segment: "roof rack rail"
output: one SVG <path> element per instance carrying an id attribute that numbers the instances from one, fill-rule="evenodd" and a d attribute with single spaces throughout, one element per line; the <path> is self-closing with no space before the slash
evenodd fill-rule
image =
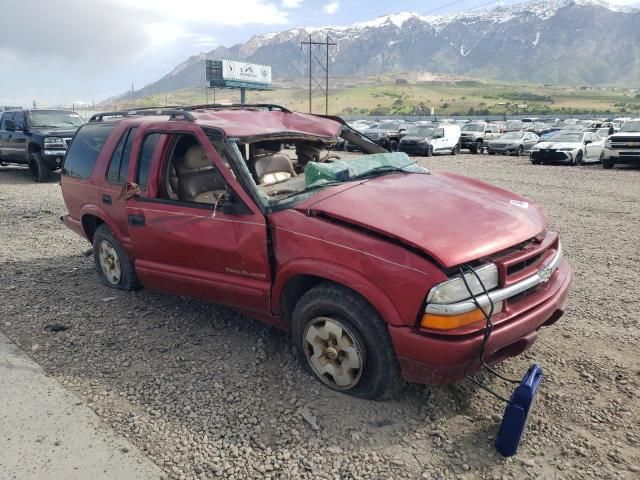
<path id="1" fill-rule="evenodd" d="M 232 104 L 204 104 L 181 107 L 185 110 L 210 109 L 241 109 L 262 108 L 267 109 L 270 111 L 275 110 L 279 110 L 285 113 L 292 113 L 290 110 L 283 106 L 276 104 L 265 103 L 245 104 L 239 104 L 236 103 Z"/>
<path id="2" fill-rule="evenodd" d="M 89 119 L 89 123 L 100 122 L 104 121 L 104 117 L 119 117 L 142 116 L 161 116 L 168 115 L 172 121 L 181 119 L 192 122 L 195 121 L 195 117 L 190 113 L 178 108 L 140 108 L 142 109 L 137 109 L 121 111 L 103 112 L 95 114 Z"/>

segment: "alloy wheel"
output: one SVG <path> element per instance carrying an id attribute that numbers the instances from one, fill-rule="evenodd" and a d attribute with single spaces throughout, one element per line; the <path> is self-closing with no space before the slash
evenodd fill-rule
<path id="1" fill-rule="evenodd" d="M 364 357 L 363 352 L 356 338 L 346 325 L 335 319 L 324 317 L 317 317 L 307 324 L 304 334 L 304 354 L 314 373 L 326 384 L 332 388 L 339 390 L 347 390 L 356 386 L 361 378 L 364 364 Z"/>
<path id="2" fill-rule="evenodd" d="M 99 260 L 101 269 L 104 276 L 108 282 L 114 285 L 118 285 L 121 279 L 121 266 L 119 257 L 117 252 L 113 245 L 108 240 L 102 240 L 99 245 Z"/>

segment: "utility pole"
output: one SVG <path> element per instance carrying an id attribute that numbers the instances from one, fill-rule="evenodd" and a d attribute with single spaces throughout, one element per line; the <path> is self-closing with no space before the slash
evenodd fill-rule
<path id="1" fill-rule="evenodd" d="M 132 82 L 131 87 L 131 96 L 132 106 L 135 106 L 135 96 L 134 89 L 134 85 Z"/>
<path id="2" fill-rule="evenodd" d="M 310 34 L 308 41 L 301 42 L 301 50 L 305 46 L 309 46 L 309 113 L 312 113 L 312 97 L 314 89 L 313 84 L 315 83 L 316 87 L 324 91 L 325 95 L 325 115 L 328 115 L 329 82 L 329 46 L 337 46 L 337 43 L 331 43 L 328 34 L 324 42 L 312 41 L 312 37 Z M 313 68 L 314 60 L 324 70 L 325 76 L 325 84 L 324 86 L 313 77 Z M 324 64 L 313 52 L 314 46 L 322 46 L 326 47 L 326 55 Z"/>

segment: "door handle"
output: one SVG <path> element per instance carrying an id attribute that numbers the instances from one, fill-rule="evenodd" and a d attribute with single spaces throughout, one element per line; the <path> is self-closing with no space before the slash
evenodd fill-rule
<path id="1" fill-rule="evenodd" d="M 142 214 L 129 214 L 128 217 L 128 225 L 133 226 L 144 226 L 145 224 L 145 216 Z"/>
<path id="2" fill-rule="evenodd" d="M 102 202 L 108 205 L 110 205 L 112 204 L 112 200 L 111 196 L 107 194 L 103 194 L 102 197 Z"/>

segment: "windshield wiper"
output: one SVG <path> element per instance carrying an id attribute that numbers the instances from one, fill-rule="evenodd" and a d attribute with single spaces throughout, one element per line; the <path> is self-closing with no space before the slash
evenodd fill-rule
<path id="1" fill-rule="evenodd" d="M 356 180 L 363 179 L 379 175 L 379 174 L 394 173 L 402 173 L 406 174 L 415 173 L 419 172 L 411 172 L 404 169 L 416 163 L 414 162 L 410 164 L 403 167 L 385 166 L 380 166 L 367 171 L 362 174 L 355 176 L 350 178 L 350 180 Z"/>

